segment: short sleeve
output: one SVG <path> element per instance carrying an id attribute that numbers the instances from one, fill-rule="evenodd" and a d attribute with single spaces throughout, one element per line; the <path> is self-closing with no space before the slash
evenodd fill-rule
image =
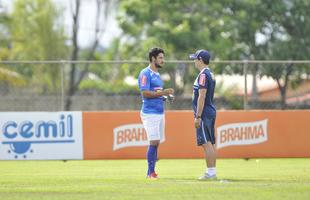
<path id="1" fill-rule="evenodd" d="M 199 89 L 202 88 L 207 88 L 207 77 L 205 73 L 201 73 L 198 78 L 198 83 Z"/>
<path id="2" fill-rule="evenodd" d="M 141 75 L 140 73 L 139 80 L 139 88 L 141 91 L 146 90 L 150 90 L 150 78 L 147 74 L 143 73 Z"/>

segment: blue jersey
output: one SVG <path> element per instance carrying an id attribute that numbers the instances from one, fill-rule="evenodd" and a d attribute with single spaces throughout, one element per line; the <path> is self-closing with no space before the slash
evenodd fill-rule
<path id="1" fill-rule="evenodd" d="M 147 98 L 143 97 L 142 92 L 143 91 L 155 91 L 155 92 L 164 90 L 163 89 L 163 82 L 160 77 L 160 74 L 151 70 L 150 66 L 148 66 L 141 71 L 138 78 L 138 83 L 142 98 L 142 112 L 146 114 L 163 114 L 164 112 L 164 106 L 163 97 L 151 98 Z"/>
<path id="2" fill-rule="evenodd" d="M 204 68 L 199 74 L 196 79 L 193 86 L 193 91 L 192 104 L 195 115 L 196 115 L 197 109 L 197 105 L 199 93 L 199 89 L 204 88 L 207 90 L 206 96 L 202 114 L 202 118 L 214 118 L 216 115 L 216 110 L 213 99 L 214 97 L 214 92 L 216 83 L 215 80 L 214 76 L 210 70 L 209 68 Z"/>

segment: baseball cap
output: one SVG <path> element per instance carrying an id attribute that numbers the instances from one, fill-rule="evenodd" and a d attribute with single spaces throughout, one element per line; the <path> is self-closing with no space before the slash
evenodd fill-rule
<path id="1" fill-rule="evenodd" d="M 196 53 L 192 54 L 189 55 L 189 58 L 195 60 L 193 59 L 198 59 L 199 57 L 206 62 L 209 63 L 210 57 L 210 55 L 208 51 L 206 50 L 202 50 L 204 49 L 196 51 Z"/>

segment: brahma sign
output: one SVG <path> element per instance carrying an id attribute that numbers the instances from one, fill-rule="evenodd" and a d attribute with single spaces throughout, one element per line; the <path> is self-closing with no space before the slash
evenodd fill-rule
<path id="1" fill-rule="evenodd" d="M 264 119 L 264 120 L 252 122 L 240 123 L 236 123 L 226 124 L 221 126 L 216 129 L 217 131 L 217 140 L 216 144 L 218 149 L 221 148 L 228 146 L 239 145 L 243 145 L 256 144 L 261 143 L 267 141 L 268 137 L 268 132 L 267 123 L 268 119 Z"/>
<path id="2" fill-rule="evenodd" d="M 302 111 L 295 111 L 219 111 L 217 115 L 216 126 L 216 136 L 218 156 L 222 158 L 239 158 L 262 157 L 310 157 L 310 136 L 309 132 L 310 110 Z M 137 110 L 132 112 L 83 112 L 84 159 L 116 159 L 139 158 L 145 158 L 148 143 L 146 134 L 140 119 L 140 114 Z M 193 119 L 193 115 L 191 111 L 166 111 L 166 122 L 165 139 L 160 146 L 159 158 L 203 158 L 203 153 L 200 148 L 196 146 L 195 132 Z"/>

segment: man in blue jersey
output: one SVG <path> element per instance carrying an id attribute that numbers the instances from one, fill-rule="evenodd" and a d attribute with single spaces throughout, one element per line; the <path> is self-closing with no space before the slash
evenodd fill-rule
<path id="1" fill-rule="evenodd" d="M 164 53 L 163 49 L 155 47 L 157 48 L 152 48 L 149 52 L 149 58 L 150 64 L 140 72 L 138 79 L 138 83 L 142 98 L 141 120 L 146 131 L 149 142 L 149 145 L 147 153 L 148 170 L 147 174 L 147 178 L 159 178 L 155 171 L 155 165 L 157 160 L 157 156 L 158 148 L 160 141 L 164 141 L 164 130 L 165 126 L 164 111 L 164 96 L 173 95 L 174 91 L 173 88 L 163 89 L 163 82 L 158 71 L 160 69 L 163 67 L 164 59 Z"/>
<path id="2" fill-rule="evenodd" d="M 205 50 L 199 50 L 194 54 L 190 54 L 190 59 L 193 59 L 195 63 L 195 67 L 200 71 L 194 83 L 193 88 L 193 96 L 192 103 L 194 114 L 195 119 L 194 120 L 195 127 L 196 129 L 197 145 L 203 147 L 205 155 L 207 169 L 203 176 L 199 177 L 199 180 L 212 180 L 216 179 L 216 156 L 215 135 L 214 130 L 216 115 L 216 109 L 213 101 L 215 86 L 216 82 L 213 74 L 208 67 L 210 56 L 209 52 Z"/>

